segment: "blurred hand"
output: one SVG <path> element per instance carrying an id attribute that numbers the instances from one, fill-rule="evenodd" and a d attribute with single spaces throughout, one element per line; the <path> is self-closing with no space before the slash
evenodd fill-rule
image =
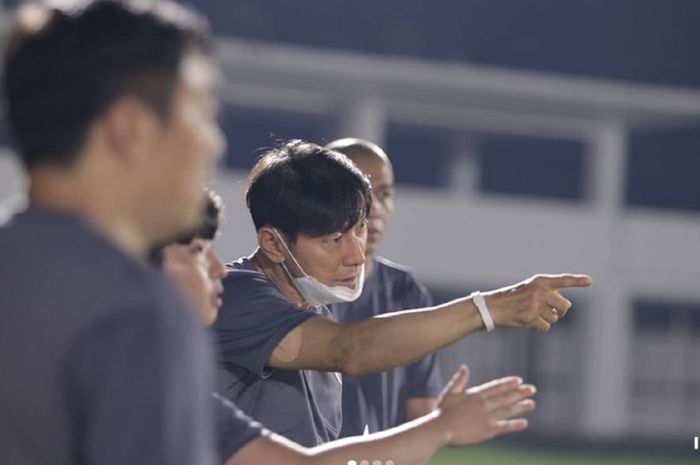
<path id="1" fill-rule="evenodd" d="M 534 386 L 524 383 L 519 377 L 510 377 L 499 379 L 465 390 L 469 377 L 469 370 L 466 365 L 462 365 L 438 398 L 439 421 L 448 435 L 448 446 L 463 446 L 483 442 L 504 434 L 521 431 L 527 428 L 527 420 L 523 418 L 511 419 L 534 410 L 535 404 L 531 398 L 536 390 Z"/>
<path id="2" fill-rule="evenodd" d="M 566 315 L 572 304 L 559 293 L 560 289 L 576 287 L 589 287 L 592 283 L 592 277 L 585 275 L 564 274 L 556 275 L 543 275 L 539 274 L 512 286 L 484 293 L 487 305 L 496 326 L 516 328 L 535 328 L 542 333 L 549 331 L 551 325 Z"/>

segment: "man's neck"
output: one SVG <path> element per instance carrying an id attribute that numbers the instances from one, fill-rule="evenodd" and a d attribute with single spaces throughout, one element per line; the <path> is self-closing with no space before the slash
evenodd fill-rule
<path id="1" fill-rule="evenodd" d="M 365 281 L 367 281 L 372 274 L 374 270 L 375 259 L 375 255 L 373 254 L 368 254 L 365 258 Z"/>
<path id="2" fill-rule="evenodd" d="M 147 239 L 141 232 L 133 218 L 128 214 L 129 209 L 125 208 L 116 201 L 110 201 L 105 192 L 92 185 L 79 176 L 68 173 L 63 173 L 57 169 L 50 168 L 33 170 L 30 176 L 28 195 L 30 203 L 46 209 L 74 215 L 81 218 L 93 226 L 96 230 L 119 248 L 132 257 L 140 259 L 144 257 L 149 246 Z"/>
<path id="3" fill-rule="evenodd" d="M 294 304 L 302 308 L 310 308 L 310 306 L 294 285 L 290 277 L 282 265 L 271 260 L 258 248 L 250 257 L 250 259 L 256 267 L 258 271 L 264 273 L 279 289 L 287 299 Z"/>

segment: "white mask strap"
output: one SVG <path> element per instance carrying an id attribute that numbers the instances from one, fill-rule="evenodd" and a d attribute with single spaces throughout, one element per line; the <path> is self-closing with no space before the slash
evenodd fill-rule
<path id="1" fill-rule="evenodd" d="M 275 233 L 290 257 L 299 270 L 304 276 L 308 276 L 308 275 L 301 266 L 288 246 L 280 233 L 277 229 L 273 228 L 272 229 Z M 293 277 L 289 271 L 283 261 L 282 265 L 287 272 L 292 279 Z"/>

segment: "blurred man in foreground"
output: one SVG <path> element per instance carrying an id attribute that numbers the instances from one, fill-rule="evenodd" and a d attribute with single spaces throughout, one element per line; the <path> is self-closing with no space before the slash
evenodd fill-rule
<path id="1" fill-rule="evenodd" d="M 200 326 L 170 284 L 142 262 L 152 245 L 187 230 L 198 221 L 201 210 L 201 192 L 213 163 L 222 149 L 222 138 L 216 123 L 215 88 L 217 73 L 212 63 L 207 28 L 199 16 L 173 2 L 122 2 L 106 1 L 60 2 L 61 8 L 31 4 L 20 8 L 4 56 L 3 88 L 8 120 L 18 156 L 28 176 L 28 207 L 10 216 L 0 228 L 0 321 L 0 455 L 6 464 L 212 465 L 215 461 L 211 413 L 212 353 Z"/>

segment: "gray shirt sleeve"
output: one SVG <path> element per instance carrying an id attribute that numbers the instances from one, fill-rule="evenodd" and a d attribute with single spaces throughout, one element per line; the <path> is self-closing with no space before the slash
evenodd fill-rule
<path id="1" fill-rule="evenodd" d="M 246 445 L 253 440 L 270 433 L 259 423 L 254 421 L 231 402 L 217 394 L 213 393 L 213 398 L 216 417 L 217 433 L 217 445 L 220 457 L 220 463 L 224 463 Z"/>
<path id="2" fill-rule="evenodd" d="M 220 361 L 225 365 L 233 364 L 244 368 L 254 374 L 263 378 L 269 376 L 270 370 L 265 367 L 273 351 L 285 336 L 293 329 L 308 319 L 318 315 L 311 311 L 307 311 L 289 302 L 281 292 L 261 273 L 244 270 L 230 271 L 224 280 L 223 304 L 213 328 L 218 345 Z"/>
<path id="3" fill-rule="evenodd" d="M 83 412 L 77 422 L 81 462 L 102 465 L 149 465 L 158 464 L 181 465 L 213 465 L 215 461 L 211 397 L 212 375 L 210 352 L 206 350 L 206 339 L 202 330 L 192 319 L 178 320 L 169 312 L 146 311 L 143 307 L 123 310 L 97 322 L 73 348 L 68 369 L 73 396 L 67 404 L 76 411 Z"/>

